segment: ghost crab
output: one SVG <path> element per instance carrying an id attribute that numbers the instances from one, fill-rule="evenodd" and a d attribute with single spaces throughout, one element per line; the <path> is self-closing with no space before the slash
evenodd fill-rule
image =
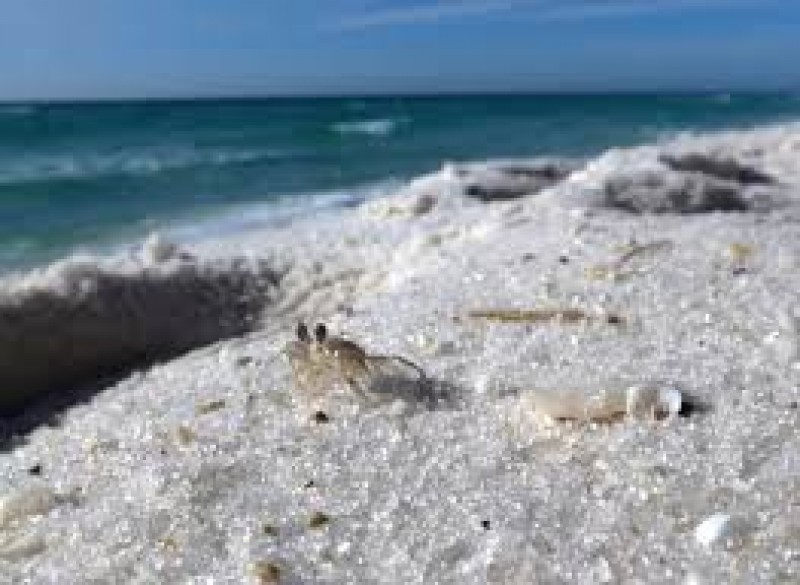
<path id="1" fill-rule="evenodd" d="M 372 355 L 355 342 L 339 337 L 330 335 L 326 326 L 320 322 L 314 327 L 313 336 L 304 322 L 299 322 L 296 331 L 296 338 L 285 346 L 284 353 L 289 358 L 297 389 L 308 398 L 317 399 L 325 397 L 336 386 L 345 386 L 358 397 L 369 402 L 374 402 L 380 398 L 380 394 L 387 395 L 386 386 L 397 380 L 419 387 L 426 381 L 425 373 L 419 366 L 407 359 L 396 355 Z"/>

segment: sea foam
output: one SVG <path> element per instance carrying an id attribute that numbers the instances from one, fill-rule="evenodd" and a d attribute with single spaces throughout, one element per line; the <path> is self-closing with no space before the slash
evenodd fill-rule
<path id="1" fill-rule="evenodd" d="M 147 176 L 169 171 L 174 171 L 206 166 L 219 167 L 259 163 L 264 161 L 289 159 L 303 154 L 289 150 L 271 149 L 210 149 L 177 148 L 160 152 L 130 151 L 106 153 L 95 152 L 78 154 L 69 153 L 23 156 L 0 163 L 0 186 L 60 180 L 76 180 L 119 175 L 134 176 Z"/>
<path id="2" fill-rule="evenodd" d="M 393 133 L 401 124 L 408 123 L 408 118 L 379 118 L 354 121 L 345 121 L 334 124 L 332 128 L 336 133 L 343 134 L 361 134 L 377 136 L 384 136 Z"/>

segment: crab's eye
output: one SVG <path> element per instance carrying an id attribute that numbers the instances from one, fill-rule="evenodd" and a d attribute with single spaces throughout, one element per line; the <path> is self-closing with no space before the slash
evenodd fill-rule
<path id="1" fill-rule="evenodd" d="M 309 342 L 310 338 L 308 328 L 304 322 L 299 322 L 297 328 L 297 335 L 299 340 L 303 342 Z"/>
<path id="2" fill-rule="evenodd" d="M 321 323 L 316 325 L 314 332 L 316 341 L 320 343 L 324 342 L 327 337 L 327 330 L 325 325 Z"/>

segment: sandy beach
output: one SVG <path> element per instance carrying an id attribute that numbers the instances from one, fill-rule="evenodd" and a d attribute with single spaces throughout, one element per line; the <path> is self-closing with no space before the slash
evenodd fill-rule
<path id="1" fill-rule="evenodd" d="M 746 131 L 684 136 L 642 147 L 611 150 L 588 160 L 537 159 L 446 164 L 436 173 L 417 178 L 391 195 L 273 227 L 191 245 L 154 238 L 126 256 L 75 258 L 4 280 L 0 303 L 0 407 L 24 414 L 2 419 L 0 460 L 0 583 L 708 583 L 798 583 L 800 574 L 800 124 L 786 124 Z M 285 350 L 295 338 L 299 320 L 359 344 L 370 356 L 400 356 L 424 369 L 425 377 L 394 380 L 372 370 L 350 385 L 332 360 L 313 392 L 299 388 Z"/>

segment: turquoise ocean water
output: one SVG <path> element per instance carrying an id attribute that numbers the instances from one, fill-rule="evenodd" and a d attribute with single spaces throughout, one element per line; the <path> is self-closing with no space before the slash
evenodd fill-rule
<path id="1" fill-rule="evenodd" d="M 607 148 L 649 142 L 678 131 L 745 127 L 800 118 L 800 97 L 789 95 L 616 95 L 480 96 L 224 100 L 87 104 L 0 104 L 0 270 L 44 262 L 82 248 L 94 249 L 117 245 L 152 231 L 201 225 L 196 235 L 221 234 L 290 213 L 310 213 L 321 206 L 351 204 L 397 181 L 438 168 L 443 161 L 497 157 L 549 155 L 588 156 Z"/>

